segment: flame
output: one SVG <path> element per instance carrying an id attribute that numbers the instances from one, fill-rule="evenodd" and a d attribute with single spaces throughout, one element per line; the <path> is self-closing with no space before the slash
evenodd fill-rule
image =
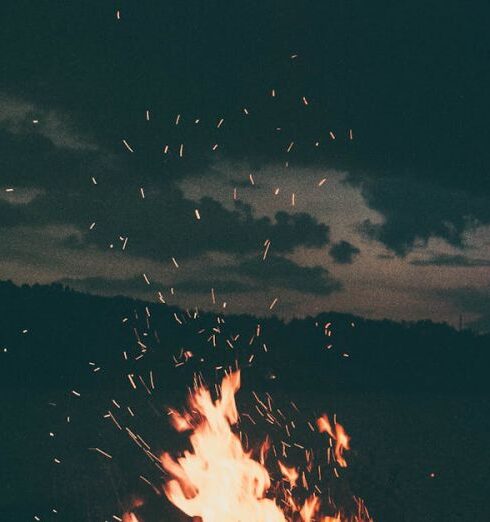
<path id="1" fill-rule="evenodd" d="M 317 420 L 317 425 L 320 433 L 326 432 L 335 442 L 335 458 L 341 467 L 347 467 L 347 463 L 343 455 L 343 450 L 350 450 L 350 438 L 341 424 L 335 423 L 333 429 L 327 415 L 324 415 Z"/>
<path id="2" fill-rule="evenodd" d="M 192 426 L 191 421 L 181 416 L 177 416 L 176 425 L 181 429 L 184 422 L 187 428 L 192 430 L 190 441 L 193 451 L 185 451 L 183 456 L 175 460 L 168 454 L 164 454 L 161 459 L 162 466 L 173 477 L 165 486 L 165 494 L 179 509 L 191 517 L 199 517 L 205 522 L 251 521 L 262 522 L 286 522 L 285 517 L 274 501 L 264 497 L 271 484 L 267 470 L 258 462 L 252 459 L 250 454 L 245 452 L 239 438 L 230 428 L 238 422 L 238 415 L 234 396 L 240 385 L 240 373 L 236 372 L 225 377 L 221 387 L 221 398 L 213 403 L 209 390 L 200 387 L 190 400 L 190 407 L 199 414 L 200 418 L 196 426 Z"/>
<path id="3" fill-rule="evenodd" d="M 298 471 L 293 467 L 290 468 L 286 466 L 280 461 L 278 461 L 278 463 L 280 470 L 282 474 L 290 483 L 291 487 L 295 487 L 297 480 L 299 476 Z"/>
<path id="4" fill-rule="evenodd" d="M 174 428 L 180 432 L 189 432 L 190 449 L 174 459 L 168 452 L 160 457 L 161 464 L 170 477 L 164 486 L 165 495 L 177 508 L 190 517 L 195 517 L 203 522 L 346 522 L 372 521 L 361 500 L 356 499 L 358 514 L 353 517 L 343 517 L 340 512 L 332 516 L 321 515 L 321 502 L 318 494 L 312 494 L 303 502 L 296 501 L 294 493 L 296 488 L 309 489 L 305 473 L 278 460 L 277 464 L 283 479 L 273 482 L 265 466 L 266 456 L 272 444 L 268 436 L 261 445 L 258 460 L 253 460 L 252 451 L 246 451 L 239 436 L 233 429 L 237 425 L 239 418 L 234 396 L 240 387 L 240 373 L 237 371 L 226 375 L 222 382 L 220 397 L 214 401 L 209 390 L 202 385 L 190 396 L 188 411 L 181 414 L 173 410 L 169 411 Z M 325 414 L 317 420 L 317 426 L 320 433 L 326 432 L 335 442 L 334 458 L 342 468 L 348 466 L 342 453 L 349 448 L 349 437 L 342 426 L 335 422 L 331 424 Z M 127 513 L 124 520 L 130 522 L 140 521 L 133 513 Z M 312 468 L 311 455 L 307 452 L 307 470 Z"/>

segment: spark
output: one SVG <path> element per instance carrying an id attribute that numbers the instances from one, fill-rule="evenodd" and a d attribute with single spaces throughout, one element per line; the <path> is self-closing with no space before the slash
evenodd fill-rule
<path id="1" fill-rule="evenodd" d="M 89 448 L 89 450 L 94 451 L 96 451 L 102 455 L 109 459 L 110 459 L 114 458 L 108 453 L 97 447 L 93 448 Z"/>
<path id="2" fill-rule="evenodd" d="M 124 138 L 122 141 L 122 142 L 129 152 L 134 153 L 134 150 L 132 148 Z"/>

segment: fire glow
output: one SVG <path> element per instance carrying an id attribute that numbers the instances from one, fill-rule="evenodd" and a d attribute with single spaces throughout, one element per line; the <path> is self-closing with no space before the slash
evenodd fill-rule
<path id="1" fill-rule="evenodd" d="M 311 479 L 307 479 L 305 472 L 276 459 L 276 463 L 279 473 L 278 479 L 273 481 L 265 465 L 272 444 L 267 437 L 259 449 L 257 459 L 253 458 L 253 450 L 245 451 L 240 435 L 234 431 L 239 421 L 235 395 L 240 387 L 240 372 L 236 371 L 225 376 L 221 385 L 219 398 L 214 401 L 207 387 L 200 386 L 190 396 L 188 409 L 182 413 L 170 410 L 172 424 L 176 430 L 189 436 L 190 449 L 177 458 L 165 452 L 161 457 L 161 464 L 170 477 L 164 486 L 165 495 L 176 507 L 192 519 L 207 522 L 365 522 L 372 521 L 361 499 L 355 499 L 356 514 L 345 516 L 340 508 L 329 515 L 322 514 L 321 490 L 315 485 L 316 491 L 299 500 L 296 494 L 297 489 L 307 490 Z M 327 460 L 331 456 L 340 467 L 348 466 L 343 453 L 349 449 L 349 437 L 342 426 L 336 422 L 331 423 L 325 414 L 317 420 L 317 431 L 329 435 L 330 445 L 327 449 Z M 307 470 L 312 474 L 317 469 L 313 461 L 313 452 L 305 450 Z M 140 522 L 135 513 L 126 513 L 123 520 L 129 522 Z"/>

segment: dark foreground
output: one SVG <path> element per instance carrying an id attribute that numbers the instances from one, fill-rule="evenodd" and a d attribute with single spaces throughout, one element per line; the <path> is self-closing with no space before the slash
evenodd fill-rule
<path id="1" fill-rule="evenodd" d="M 0 522 L 32 521 L 100 522 L 118 519 L 136 496 L 145 499 L 150 522 L 183 520 L 161 497 L 157 497 L 141 476 L 158 488 L 162 482 L 162 473 L 128 436 L 127 427 L 142 438 L 155 455 L 180 448 L 182 442 L 169 427 L 166 406 L 181 406 L 194 372 L 200 372 L 210 384 L 221 379 L 223 367 L 239 365 L 243 370 L 243 387 L 238 396 L 239 412 L 254 412 L 250 391 L 270 393 L 276 405 L 287 412 L 293 400 L 302 412 L 291 440 L 309 447 L 300 428 L 323 413 L 335 413 L 352 438 L 352 451 L 347 454 L 349 466 L 339 479 L 326 478 L 325 490 L 362 497 L 376 522 L 490 521 L 488 494 L 490 416 L 489 397 L 490 337 L 431 323 L 394 323 L 332 313 L 285 323 L 275 318 L 205 314 L 120 298 L 108 299 L 81 294 L 59 287 L 22 287 L 0 282 L 0 416 L 2 433 L 0 451 Z M 255 442 L 263 439 L 272 426 L 252 426 L 242 417 L 241 427 Z M 127 374 L 133 375 L 137 390 L 132 387 Z M 110 459 L 93 448 L 109 453 Z"/>
<path id="2" fill-rule="evenodd" d="M 490 414 L 487 399 L 480 396 L 464 397 L 446 396 L 358 394 L 331 394 L 312 398 L 294 396 L 298 405 L 307 404 L 312 411 L 335 411 L 352 437 L 352 451 L 348 454 L 349 468 L 344 474 L 352 491 L 363 498 L 376 521 L 489 521 L 488 482 Z M 72 399 L 57 400 L 56 393 L 43 395 L 17 392 L 3 393 L 1 404 L 3 433 L 6 438 L 1 447 L 7 473 L 3 480 L 0 509 L 0 520 L 33 520 L 35 514 L 45 521 L 60 520 L 72 522 L 113 520 L 112 515 L 121 515 L 132 493 L 151 498 L 150 488 L 139 479 L 139 475 L 150 477 L 158 484 L 158 475 L 139 449 L 128 444 L 127 437 L 110 421 L 90 414 L 90 410 L 102 412 L 101 398 L 93 394 L 81 397 L 85 404 L 81 406 Z M 166 449 L 173 444 L 166 429 L 166 420 L 157 409 L 160 398 L 153 399 L 150 408 L 139 407 L 129 395 L 117 397 L 119 405 L 131 402 L 136 413 L 144 409 L 145 426 L 140 419 L 132 421 L 146 440 Z M 100 447 L 114 456 L 111 461 L 88 447 Z M 153 520 L 169 520 L 169 510 L 162 504 L 160 517 Z M 155 501 L 157 513 L 160 504 Z"/>

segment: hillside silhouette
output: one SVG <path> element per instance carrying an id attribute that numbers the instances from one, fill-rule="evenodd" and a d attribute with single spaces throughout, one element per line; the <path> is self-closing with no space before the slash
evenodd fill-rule
<path id="1" fill-rule="evenodd" d="M 488 371 L 490 359 L 490 335 L 479 335 L 468 330 L 460 332 L 445 324 L 437 324 L 427 321 L 397 323 L 389 320 L 369 320 L 351 315 L 332 312 L 285 323 L 277 318 L 258 318 L 247 315 L 226 315 L 182 310 L 176 307 L 139 301 L 124 297 L 102 297 L 80 293 L 57 284 L 48 285 L 17 286 L 10 282 L 0 282 L 0 347 L 3 360 L 1 387 L 53 388 L 90 386 L 94 378 L 93 367 L 101 367 L 100 375 L 111 374 L 110 386 L 128 386 L 127 373 L 142 374 L 151 370 L 170 388 L 179 386 L 184 375 L 199 371 L 213 379 L 217 367 L 239 364 L 242 368 L 255 367 L 250 377 L 256 387 L 266 383 L 267 387 L 307 388 L 363 390 L 445 390 L 468 392 L 488 389 Z"/>

